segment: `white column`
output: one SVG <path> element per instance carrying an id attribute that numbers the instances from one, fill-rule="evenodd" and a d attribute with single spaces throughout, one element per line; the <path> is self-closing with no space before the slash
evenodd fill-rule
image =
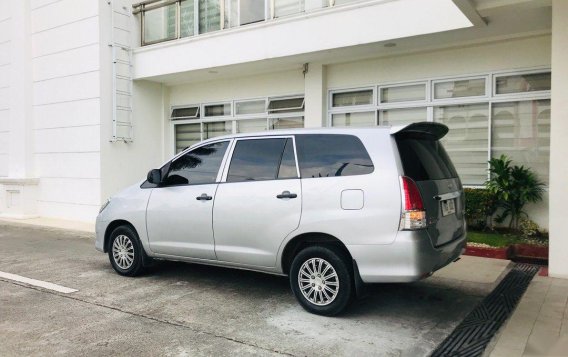
<path id="1" fill-rule="evenodd" d="M 33 138 L 32 83 L 33 77 L 31 61 L 31 35 L 30 0 L 9 0 L 11 19 L 10 38 L 9 107 L 9 134 L 8 177 L 0 179 L 0 217 L 23 218 L 35 217 L 37 210 L 37 188 L 38 180 L 33 177 Z"/>
<path id="2" fill-rule="evenodd" d="M 32 152 L 33 148 L 32 139 L 32 81 L 31 46 L 30 0 L 11 0 L 11 7 L 12 20 L 11 37 L 10 106 L 9 168 L 8 178 L 25 178 L 32 176 Z"/>
<path id="3" fill-rule="evenodd" d="M 326 80 L 326 68 L 323 64 L 311 63 L 308 66 L 308 70 L 305 74 L 305 127 L 320 127 L 325 126 L 326 118 L 325 119 L 327 101 L 326 98 L 327 87 Z"/>
<path id="4" fill-rule="evenodd" d="M 566 217 L 568 197 L 568 165 L 566 161 L 568 154 L 568 104 L 566 100 L 568 93 L 568 1 L 562 0 L 553 0 L 552 23 L 552 84 L 551 125 L 550 174 L 549 231 L 550 235 L 549 272 L 550 276 L 568 278 L 568 229 L 566 225 Z"/>

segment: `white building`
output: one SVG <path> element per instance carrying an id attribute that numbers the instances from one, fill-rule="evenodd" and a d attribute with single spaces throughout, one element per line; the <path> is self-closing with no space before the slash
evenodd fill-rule
<path id="1" fill-rule="evenodd" d="M 188 145 L 220 134 L 294 127 L 394 124 L 425 120 L 442 122 L 452 128 L 445 143 L 466 185 L 481 186 L 487 177 L 487 159 L 504 153 L 536 170 L 549 187 L 544 202 L 530 208 L 531 218 L 551 232 L 551 275 L 568 277 L 568 241 L 563 235 L 562 221 L 568 194 L 562 183 L 568 179 L 568 169 L 562 159 L 568 155 L 568 101 L 568 1 L 560 0 L 151 0 L 134 5 L 132 0 L 0 0 L 0 215 L 20 218 L 40 216 L 90 221 L 96 217 L 101 202 L 121 188 L 143 178 L 148 171 Z"/>

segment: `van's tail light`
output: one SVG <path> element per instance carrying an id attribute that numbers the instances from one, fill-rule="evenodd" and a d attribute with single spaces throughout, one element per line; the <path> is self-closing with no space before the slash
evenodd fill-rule
<path id="1" fill-rule="evenodd" d="M 403 204 L 400 223 L 399 230 L 413 230 L 425 228 L 427 224 L 426 221 L 426 214 L 421 196 L 416 183 L 411 178 L 404 176 L 400 176 L 401 191 Z"/>

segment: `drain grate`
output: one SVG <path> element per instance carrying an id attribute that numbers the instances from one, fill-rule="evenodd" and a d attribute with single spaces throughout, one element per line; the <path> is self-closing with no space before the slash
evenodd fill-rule
<path id="1" fill-rule="evenodd" d="M 474 309 L 438 347 L 433 353 L 431 357 L 446 356 L 455 356 L 466 357 L 481 356 L 494 335 L 512 312 L 539 268 L 538 266 L 523 264 L 517 264 L 488 296 Z"/>

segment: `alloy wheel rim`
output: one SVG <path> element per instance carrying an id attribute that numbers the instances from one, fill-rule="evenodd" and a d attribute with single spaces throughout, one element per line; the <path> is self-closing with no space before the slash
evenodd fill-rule
<path id="1" fill-rule="evenodd" d="M 339 279 L 335 270 L 331 264 L 325 260 L 320 258 L 311 258 L 304 262 L 299 271 L 298 276 L 298 283 L 300 290 L 305 298 L 314 305 L 321 306 L 325 306 L 334 301 L 338 294 L 339 290 Z"/>
<path id="2" fill-rule="evenodd" d="M 124 235 L 118 235 L 114 241 L 112 249 L 113 257 L 114 261 L 118 267 L 125 270 L 131 267 L 134 261 L 134 248 L 131 240 L 128 236 Z"/>

